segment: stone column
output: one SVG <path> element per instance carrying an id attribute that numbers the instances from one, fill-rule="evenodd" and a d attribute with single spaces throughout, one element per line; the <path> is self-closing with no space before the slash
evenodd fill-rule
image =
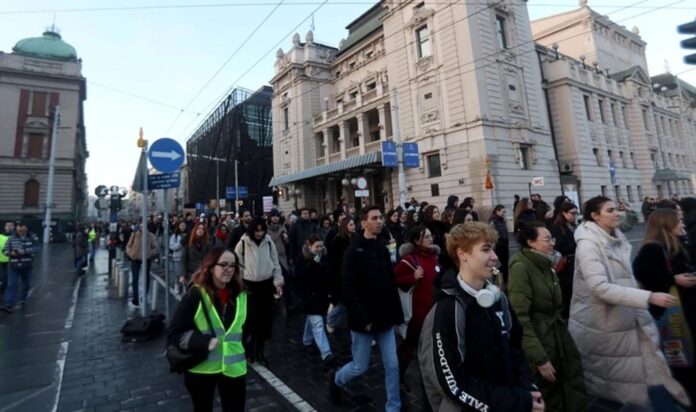
<path id="1" fill-rule="evenodd" d="M 327 128 L 322 131 L 323 135 L 323 139 L 325 159 L 325 164 L 329 164 L 330 150 L 330 143 L 329 136 L 330 130 L 331 129 Z"/>
<path id="2" fill-rule="evenodd" d="M 349 133 L 347 129 L 348 126 L 346 122 L 341 122 L 338 124 L 339 130 L 339 138 L 340 146 L 341 160 L 346 159 L 346 138 L 348 137 Z"/>
<path id="3" fill-rule="evenodd" d="M 378 111 L 378 114 L 380 127 L 379 131 L 380 135 L 380 140 L 386 140 L 386 120 L 385 105 L 381 105 L 377 107 Z"/>
<path id="4" fill-rule="evenodd" d="M 359 154 L 361 155 L 365 153 L 365 143 L 366 141 L 365 136 L 368 131 L 367 118 L 363 113 L 359 113 L 356 117 L 358 125 L 359 147 Z"/>

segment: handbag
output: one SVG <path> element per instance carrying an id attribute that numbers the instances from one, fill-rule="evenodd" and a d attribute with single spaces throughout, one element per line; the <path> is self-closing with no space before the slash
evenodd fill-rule
<path id="1" fill-rule="evenodd" d="M 660 340 L 661 348 L 670 367 L 675 368 L 691 368 L 694 364 L 694 346 L 692 336 L 692 331 L 690 331 L 684 315 L 683 309 L 679 294 L 676 286 L 671 286 L 669 293 L 677 299 L 678 304 L 665 310 L 664 314 L 655 322 L 660 334 Z"/>
<path id="2" fill-rule="evenodd" d="M 556 263 L 553 267 L 554 271 L 558 274 L 559 273 L 561 273 L 567 268 L 568 264 L 568 259 L 566 256 L 562 256 Z"/>
<path id="3" fill-rule="evenodd" d="M 166 350 L 166 357 L 170 365 L 170 372 L 175 372 L 180 374 L 194 367 L 207 359 L 209 351 L 208 350 L 199 352 L 195 351 L 181 349 L 177 343 L 168 343 Z M 217 337 L 216 336 L 208 311 L 207 305 L 201 295 L 202 310 L 213 337 Z"/>
<path id="4" fill-rule="evenodd" d="M 408 325 L 412 317 L 413 311 L 413 294 L 415 286 L 411 286 L 407 291 L 403 291 L 402 289 L 397 287 L 398 292 L 403 314 L 404 322 L 396 327 L 398 335 L 405 339 L 407 333 Z M 404 258 L 403 261 L 411 268 L 412 268 L 415 272 L 416 268 Z"/>

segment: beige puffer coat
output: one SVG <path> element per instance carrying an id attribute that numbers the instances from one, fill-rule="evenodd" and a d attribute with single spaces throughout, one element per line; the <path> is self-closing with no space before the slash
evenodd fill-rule
<path id="1" fill-rule="evenodd" d="M 618 229 L 613 237 L 593 222 L 585 222 L 574 232 L 577 244 L 573 290 L 570 312 L 569 330 L 581 354 L 588 394 L 628 404 L 649 406 L 648 387 L 664 385 L 677 401 L 685 405 L 691 405 L 684 389 L 673 378 L 660 348 L 658 331 L 648 310 L 650 292 L 638 288 L 631 269 L 631 245 Z"/>

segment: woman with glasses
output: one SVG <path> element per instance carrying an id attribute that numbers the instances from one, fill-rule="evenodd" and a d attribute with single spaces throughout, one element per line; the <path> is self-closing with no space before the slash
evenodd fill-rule
<path id="1" fill-rule="evenodd" d="M 277 250 L 275 244 L 267 232 L 266 222 L 263 218 L 257 217 L 246 227 L 246 233 L 242 236 L 235 249 L 235 253 L 239 256 L 242 275 L 246 287 L 249 291 L 249 316 L 244 332 L 245 345 L 249 362 L 260 361 L 264 366 L 267 362 L 264 352 L 265 341 L 270 338 L 273 316 L 274 298 L 281 299 L 283 292 L 284 280 L 278 258 Z"/>
<path id="2" fill-rule="evenodd" d="M 557 240 L 554 247 L 562 256 L 554 267 L 559 280 L 562 294 L 563 306 L 562 316 L 566 321 L 569 316 L 570 302 L 572 295 L 573 276 L 575 267 L 575 258 L 576 244 L 574 236 L 578 212 L 577 206 L 570 202 L 565 202 L 560 205 L 559 210 L 553 223 L 550 229 L 551 235 Z"/>
<path id="3" fill-rule="evenodd" d="M 653 407 L 649 393 L 666 392 L 685 406 L 691 405 L 682 386 L 672 378 L 669 368 L 659 346 L 659 333 L 648 310 L 650 305 L 666 308 L 675 305 L 676 299 L 669 294 L 638 289 L 631 267 L 631 245 L 619 228 L 621 224 L 621 214 L 613 200 L 601 195 L 587 201 L 584 206 L 583 222 L 576 230 L 576 266 L 568 328 L 582 356 L 585 380 L 589 395 L 607 399 L 637 407 L 648 408 Z"/>
<path id="4" fill-rule="evenodd" d="M 207 359 L 184 372 L 184 383 L 191 397 L 194 412 L 213 411 L 215 390 L 217 386 L 223 411 L 228 412 L 240 412 L 245 410 L 246 382 L 247 368 L 241 334 L 247 318 L 247 297 L 240 273 L 239 259 L 233 251 L 219 248 L 208 253 L 194 274 L 189 292 L 183 297 L 172 318 L 168 332 L 168 343 L 177 345 L 183 351 L 197 353 L 207 353 Z M 208 316 L 205 315 L 204 306 Z"/>
<path id="5" fill-rule="evenodd" d="M 686 250 L 682 244 L 681 239 L 685 233 L 684 224 L 680 218 L 677 210 L 664 208 L 653 211 L 649 216 L 645 232 L 644 242 L 633 262 L 633 268 L 636 278 L 645 289 L 653 292 L 678 293 L 680 303 L 687 326 L 693 337 L 696 332 L 696 277 L 693 273 L 694 268 Z M 674 375 L 690 393 L 692 400 L 696 399 L 696 367 L 692 366 L 688 367 L 679 367 L 673 368 Z M 654 319 L 658 320 L 665 316 L 665 308 L 652 305 L 649 309 Z"/>
<path id="6" fill-rule="evenodd" d="M 399 362 L 400 384 L 403 391 L 409 392 L 410 390 L 404 378 L 409 364 L 418 345 L 419 338 L 424 320 L 433 304 L 433 287 L 435 278 L 442 270 L 437 257 L 441 252 L 440 247 L 434 244 L 431 232 L 424 226 L 415 226 L 409 231 L 407 241 L 399 250 L 400 260 L 394 269 L 395 281 L 398 287 L 405 291 L 413 288 L 412 301 L 412 317 L 408 324 L 404 341 L 397 347 L 397 355 Z"/>
<path id="7" fill-rule="evenodd" d="M 567 329 L 567 325 L 561 314 L 563 309 L 561 289 L 553 265 L 560 255 L 554 248 L 555 240 L 542 222 L 532 222 L 525 225 L 518 234 L 518 240 L 522 249 L 511 258 L 508 289 L 510 302 L 523 327 L 523 336 L 522 345 L 526 354 L 530 367 L 535 375 L 548 411 L 583 411 L 588 407 L 580 354 Z"/>

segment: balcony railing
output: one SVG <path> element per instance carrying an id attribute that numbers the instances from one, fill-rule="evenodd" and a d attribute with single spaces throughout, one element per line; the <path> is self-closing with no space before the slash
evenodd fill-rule
<path id="1" fill-rule="evenodd" d="M 352 110 L 356 107 L 357 103 L 356 100 L 352 100 L 345 103 L 344 103 L 343 107 L 343 111 L 344 113 L 348 112 Z"/>
<path id="2" fill-rule="evenodd" d="M 337 162 L 341 160 L 341 153 L 339 152 L 340 153 L 331 154 L 329 158 L 330 162 L 332 163 Z"/>
<path id="3" fill-rule="evenodd" d="M 363 104 L 365 104 L 377 98 L 377 89 L 373 89 L 363 94 L 362 99 Z"/>
<path id="4" fill-rule="evenodd" d="M 381 146 L 381 141 L 376 141 L 368 143 L 365 146 L 365 152 L 367 153 L 379 151 Z"/>
<path id="5" fill-rule="evenodd" d="M 359 155 L 360 148 L 358 147 L 353 147 L 346 150 L 346 156 L 347 158 L 354 157 Z"/>

